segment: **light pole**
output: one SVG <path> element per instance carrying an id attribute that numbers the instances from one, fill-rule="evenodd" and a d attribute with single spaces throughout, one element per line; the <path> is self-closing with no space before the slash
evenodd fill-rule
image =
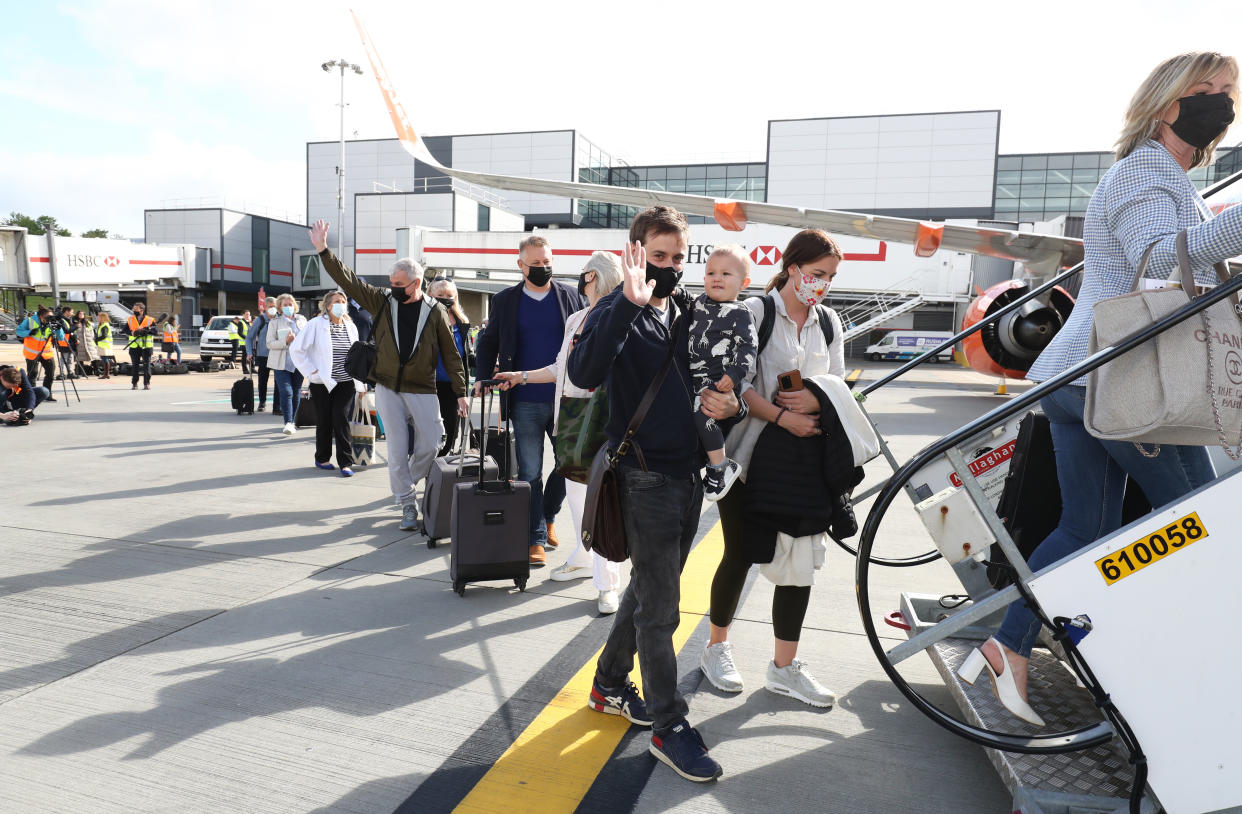
<path id="1" fill-rule="evenodd" d="M 345 72 L 350 69 L 356 74 L 361 75 L 364 71 L 356 64 L 350 63 L 343 59 L 326 62 L 321 65 L 323 71 L 328 72 L 335 68 L 340 70 L 340 162 L 338 168 L 338 189 L 337 256 L 343 263 L 343 222 L 345 205 L 343 188 L 345 172 L 344 81 Z"/>

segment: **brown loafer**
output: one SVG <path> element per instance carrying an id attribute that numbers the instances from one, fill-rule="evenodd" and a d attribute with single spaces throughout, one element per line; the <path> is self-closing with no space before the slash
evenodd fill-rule
<path id="1" fill-rule="evenodd" d="M 546 535 L 547 539 L 546 546 L 547 550 L 556 550 L 559 546 L 559 542 L 556 536 L 553 523 L 549 521 L 546 525 Z"/>
<path id="2" fill-rule="evenodd" d="M 538 545 L 531 545 L 529 548 L 529 563 L 533 566 L 546 566 L 546 556 L 543 547 Z"/>

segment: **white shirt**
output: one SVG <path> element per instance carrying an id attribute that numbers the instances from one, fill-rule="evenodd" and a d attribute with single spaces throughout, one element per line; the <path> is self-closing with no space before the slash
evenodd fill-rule
<path id="1" fill-rule="evenodd" d="M 788 314 L 784 301 L 779 292 L 773 291 L 776 313 L 771 335 L 765 348 L 759 355 L 754 374 L 743 384 L 743 391 L 754 388 L 763 398 L 772 401 L 778 391 L 777 375 L 797 369 L 804 379 L 825 373 L 845 376 L 843 329 L 836 311 L 831 311 L 833 338 L 831 346 L 826 346 L 824 336 L 818 322 L 818 309 L 811 308 L 799 338 L 796 322 Z M 729 435 L 727 442 L 728 456 L 738 462 L 744 480 L 756 441 L 768 422 L 749 414 Z M 756 327 L 762 324 L 764 297 L 749 297 L 743 304 L 754 312 Z"/>

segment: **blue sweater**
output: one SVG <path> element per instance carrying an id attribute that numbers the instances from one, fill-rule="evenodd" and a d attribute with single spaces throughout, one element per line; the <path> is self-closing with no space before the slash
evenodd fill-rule
<path id="1" fill-rule="evenodd" d="M 610 412 L 606 434 L 614 447 L 620 442 L 645 392 L 666 361 L 670 341 L 675 341 L 674 362 L 635 438 L 651 471 L 677 477 L 686 477 L 702 468 L 706 460 L 692 419 L 693 403 L 688 364 L 687 321 L 671 298 L 668 302 L 676 338 L 651 306 L 640 307 L 627 300 L 619 288 L 599 301 L 588 315 L 568 362 L 568 378 L 576 385 L 589 390 L 607 382 Z M 632 451 L 621 462 L 631 466 L 639 466 Z M 726 432 L 744 413 L 720 424 Z"/>
<path id="2" fill-rule="evenodd" d="M 564 336 L 564 322 L 560 317 L 560 310 L 556 297 L 550 292 L 539 301 L 524 292 L 520 294 L 517 312 L 517 341 L 514 350 L 514 370 L 523 371 L 536 370 L 554 363 L 559 353 Z M 555 397 L 555 383 L 540 383 L 520 386 L 510 391 L 513 401 L 551 403 Z"/>

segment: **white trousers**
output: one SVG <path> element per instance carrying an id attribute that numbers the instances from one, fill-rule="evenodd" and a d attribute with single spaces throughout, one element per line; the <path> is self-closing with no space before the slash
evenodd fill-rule
<path id="1" fill-rule="evenodd" d="M 443 427 L 437 394 L 398 393 L 378 384 L 375 391 L 377 412 L 383 424 L 387 442 L 390 487 L 396 502 L 402 505 L 416 504 L 415 485 L 427 477 L 441 441 Z M 413 451 L 409 453 L 411 432 L 413 439 Z"/>
<path id="2" fill-rule="evenodd" d="M 584 547 L 581 540 L 581 529 L 587 486 L 574 481 L 566 480 L 566 493 L 575 537 L 577 544 L 567 561 L 570 567 L 593 567 L 593 583 L 598 591 L 617 591 L 620 587 L 620 571 L 619 564 L 606 559 Z"/>

